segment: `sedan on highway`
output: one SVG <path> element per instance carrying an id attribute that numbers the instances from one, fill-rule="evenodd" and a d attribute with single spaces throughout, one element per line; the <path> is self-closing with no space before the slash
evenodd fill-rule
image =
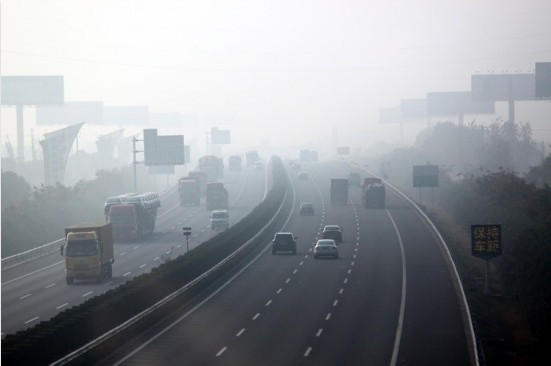
<path id="1" fill-rule="evenodd" d="M 290 232 L 277 232 L 272 241 L 272 254 L 276 254 L 278 251 L 282 251 L 291 252 L 296 255 L 297 251 L 297 245 L 296 240 L 299 239 Z"/>
<path id="2" fill-rule="evenodd" d="M 337 225 L 325 225 L 322 234 L 322 238 L 325 239 L 331 239 L 335 240 L 336 244 L 342 242 L 342 232 L 343 230 Z"/>
<path id="3" fill-rule="evenodd" d="M 316 242 L 314 249 L 314 258 L 318 258 L 323 256 L 332 257 L 336 259 L 339 257 L 338 248 L 334 240 L 330 239 L 321 239 Z"/>
<path id="4" fill-rule="evenodd" d="M 315 215 L 315 212 L 314 207 L 312 203 L 301 203 L 299 210 L 300 215 Z"/>

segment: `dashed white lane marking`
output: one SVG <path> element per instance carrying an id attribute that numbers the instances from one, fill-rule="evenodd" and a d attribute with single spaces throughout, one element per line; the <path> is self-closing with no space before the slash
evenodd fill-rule
<path id="1" fill-rule="evenodd" d="M 266 302 L 265 306 L 267 307 L 268 306 L 272 303 L 272 300 L 268 300 L 270 301 Z"/>
<path id="2" fill-rule="evenodd" d="M 106 283 L 105 282 L 104 286 L 108 286 L 112 284 L 113 282 L 114 281 L 110 281 Z"/>
<path id="3" fill-rule="evenodd" d="M 304 258 L 308 258 L 308 254 L 306 254 Z"/>
<path id="4" fill-rule="evenodd" d="M 140 247 L 139 246 L 135 246 L 131 249 L 136 250 Z"/>
<path id="5" fill-rule="evenodd" d="M 124 274 L 123 277 L 125 277 L 131 274 L 131 272 L 128 272 Z"/>
<path id="6" fill-rule="evenodd" d="M 354 253 L 353 258 L 356 259 L 357 257 L 356 253 L 355 255 Z"/>
<path id="7" fill-rule="evenodd" d="M 330 319 L 331 317 L 331 313 L 328 313 L 325 318 L 326 321 Z"/>
<path id="8" fill-rule="evenodd" d="M 308 347 L 304 354 L 304 357 L 308 357 L 311 351 L 312 351 L 312 347 Z"/>
<path id="9" fill-rule="evenodd" d="M 305 263 L 302 261 L 298 264 L 301 266 Z"/>
<path id="10" fill-rule="evenodd" d="M 56 310 L 59 310 L 63 308 L 64 307 L 68 306 L 68 303 L 63 303 L 65 304 L 62 304 L 56 307 Z"/>
<path id="11" fill-rule="evenodd" d="M 142 264 L 142 266 L 141 264 L 139 268 L 142 268 L 146 266 L 146 264 Z"/>
<path id="12" fill-rule="evenodd" d="M 92 294 L 94 292 L 92 291 L 88 291 L 90 292 L 86 292 L 86 293 L 82 295 L 82 297 L 86 297 Z"/>
<path id="13" fill-rule="evenodd" d="M 122 252 L 118 255 L 123 256 L 127 254 L 126 250 L 125 252 Z"/>
<path id="14" fill-rule="evenodd" d="M 160 258 L 161 257 L 157 257 L 152 260 L 156 261 L 160 259 Z"/>
<path id="15" fill-rule="evenodd" d="M 240 337 L 245 331 L 245 328 L 242 328 L 236 335 L 236 337 Z"/>
<path id="16" fill-rule="evenodd" d="M 339 294 L 342 294 L 344 291 L 344 289 L 342 288 L 339 290 Z"/>
<path id="17" fill-rule="evenodd" d="M 31 296 L 33 295 L 30 293 L 25 295 L 24 295 L 19 298 L 19 300 L 22 300 Z"/>
<path id="18" fill-rule="evenodd" d="M 353 269 L 348 269 L 347 273 L 348 271 L 348 274 L 351 274 L 352 270 Z"/>
<path id="19" fill-rule="evenodd" d="M 292 273 L 295 274 L 297 273 L 298 269 L 294 269 Z"/>
<path id="20" fill-rule="evenodd" d="M 345 284 L 348 282 L 348 278 L 345 278 L 343 282 Z"/>
<path id="21" fill-rule="evenodd" d="M 256 320 L 260 315 L 260 313 L 256 313 L 253 317 L 252 320 Z"/>
<path id="22" fill-rule="evenodd" d="M 56 283 L 53 283 L 48 285 L 44 288 L 48 289 L 56 285 Z"/>
<path id="23" fill-rule="evenodd" d="M 336 307 L 338 304 L 339 300 L 334 300 L 333 305 L 333 307 Z"/>
<path id="24" fill-rule="evenodd" d="M 353 260 L 350 265 L 353 266 L 354 266 L 355 262 Z"/>
<path id="25" fill-rule="evenodd" d="M 178 248 L 179 248 L 183 245 L 181 244 L 179 244 L 175 247 Z"/>
<path id="26" fill-rule="evenodd" d="M 358 248 L 355 248 L 355 252 L 359 251 L 358 250 Z"/>
<path id="27" fill-rule="evenodd" d="M 321 328 L 317 331 L 316 336 L 316 337 L 320 337 L 321 333 L 322 335 L 323 329 Z"/>
<path id="28" fill-rule="evenodd" d="M 220 357 L 227 349 L 227 347 L 223 347 L 216 355 L 216 357 Z"/>
<path id="29" fill-rule="evenodd" d="M 25 324 L 28 324 L 35 321 L 39 319 L 38 315 L 37 317 L 35 317 L 26 321 L 25 320 Z"/>

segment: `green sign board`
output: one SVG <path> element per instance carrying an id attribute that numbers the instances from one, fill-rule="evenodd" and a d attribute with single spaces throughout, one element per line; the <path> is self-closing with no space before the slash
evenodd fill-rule
<path id="1" fill-rule="evenodd" d="M 438 187 L 439 183 L 438 174 L 438 165 L 418 165 L 413 167 L 413 187 Z"/>

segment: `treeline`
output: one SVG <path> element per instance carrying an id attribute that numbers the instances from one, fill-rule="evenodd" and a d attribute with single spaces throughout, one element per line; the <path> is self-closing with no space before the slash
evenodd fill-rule
<path id="1" fill-rule="evenodd" d="M 104 221 L 103 210 L 105 199 L 110 196 L 133 191 L 132 172 L 130 168 L 108 170 L 98 170 L 94 180 L 81 180 L 71 188 L 63 185 L 32 187 L 21 177 L 12 171 L 3 171 L 1 178 L 2 202 L 1 235 L 2 257 L 6 257 L 61 238 L 65 227 L 72 224 L 85 221 Z M 140 170 L 138 176 L 141 191 L 154 191 L 154 185 L 144 171 Z"/>
<path id="2" fill-rule="evenodd" d="M 498 223 L 502 225 L 503 235 L 503 255 L 493 261 L 503 288 L 505 299 L 516 306 L 530 325 L 535 335 L 541 340 L 550 339 L 551 331 L 551 211 L 551 155 L 542 162 L 542 153 L 532 138 L 529 124 L 496 123 L 488 127 L 474 125 L 459 126 L 448 123 L 437 125 L 419 135 L 414 147 L 396 150 L 370 163 L 372 169 L 407 191 L 413 197 L 418 198 L 418 191 L 412 188 L 412 165 L 436 164 L 440 166 L 439 187 L 434 190 L 434 205 L 446 212 L 468 233 L 472 224 Z M 430 199 L 425 192 L 424 204 L 430 208 Z M 473 258 L 473 263 L 480 260 Z"/>

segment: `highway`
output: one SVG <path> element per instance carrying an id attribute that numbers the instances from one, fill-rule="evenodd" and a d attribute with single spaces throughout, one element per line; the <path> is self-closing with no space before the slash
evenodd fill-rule
<path id="1" fill-rule="evenodd" d="M 108 355 L 98 364 L 151 365 L 398 365 L 473 365 L 460 303 L 443 251 L 426 224 L 404 199 L 387 189 L 386 209 L 366 209 L 361 206 L 360 188 L 350 188 L 349 205 L 333 206 L 329 203 L 329 178 L 346 178 L 354 168 L 343 162 L 303 164 L 303 170 L 309 173 L 309 180 L 298 180 L 296 171 L 290 171 L 295 191 L 294 211 L 281 231 L 292 231 L 298 238 L 298 253 L 272 255 L 267 241 L 266 249 L 241 271 L 181 310 L 171 323 L 133 340 L 114 355 Z M 313 245 L 326 224 L 338 224 L 344 229 L 339 259 L 314 259 L 312 253 Z M 316 210 L 316 216 L 300 216 L 297 211 L 301 202 L 312 202 Z"/>
<path id="2" fill-rule="evenodd" d="M 2 337 L 50 318 L 63 310 L 83 302 L 92 297 L 103 293 L 159 265 L 168 256 L 173 259 L 187 250 L 182 230 L 183 225 L 193 228 L 189 244 L 190 250 L 218 233 L 209 228 L 209 212 L 202 206 L 180 207 L 176 189 L 170 189 L 162 198 L 162 204 L 157 217 L 155 233 L 142 241 L 134 243 L 115 243 L 115 262 L 113 266 L 113 280 L 103 284 L 81 282 L 70 286 L 65 284 L 64 260 L 57 252 L 2 271 Z M 263 199 L 266 189 L 266 171 L 246 167 L 240 172 L 226 172 L 223 181 L 229 193 L 230 222 L 235 223 L 245 216 Z"/>

